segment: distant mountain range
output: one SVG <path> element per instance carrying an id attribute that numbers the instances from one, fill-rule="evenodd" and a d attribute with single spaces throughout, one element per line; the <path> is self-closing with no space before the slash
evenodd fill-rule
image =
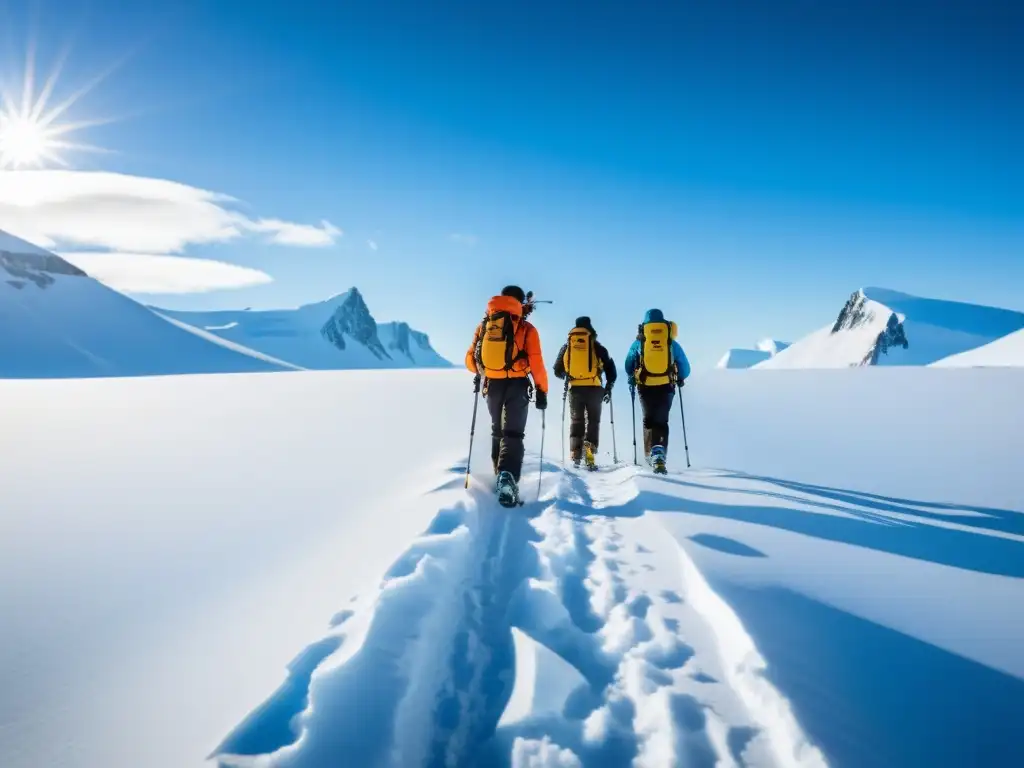
<path id="1" fill-rule="evenodd" d="M 403 323 L 377 324 L 356 288 L 327 301 L 289 310 L 198 313 L 169 311 L 148 307 L 102 284 L 57 255 L 0 231 L 0 378 L 45 378 L 279 371 L 283 370 L 369 368 L 444 367 L 451 365 L 433 350 L 427 336 Z"/>
<path id="2" fill-rule="evenodd" d="M 197 328 L 223 339 L 309 369 L 443 367 L 452 365 L 432 348 L 428 336 L 403 322 L 376 323 L 359 289 L 354 288 L 325 301 L 284 310 L 242 310 L 203 312 L 177 311 L 153 308 L 159 315 Z"/>
<path id="3" fill-rule="evenodd" d="M 757 369 L 805 368 L 838 368 L 868 366 L 1011 366 L 1024 365 L 1024 313 L 980 305 L 924 298 L 882 288 L 864 288 L 851 295 L 834 321 L 752 366 Z"/>

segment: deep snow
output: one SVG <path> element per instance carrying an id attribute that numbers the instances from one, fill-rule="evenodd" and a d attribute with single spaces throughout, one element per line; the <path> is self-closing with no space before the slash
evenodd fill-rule
<path id="1" fill-rule="evenodd" d="M 473 393 L 462 371 L 353 372 L 90 381 L 0 382 L 0 487 L 4 488 L 0 615 L 15 618 L 0 636 L 0 765 L 190 767 L 216 751 L 223 766 L 434 765 L 596 766 L 743 765 L 1002 765 L 1018 754 L 1016 725 L 1024 716 L 1024 617 L 1011 606 L 1024 604 L 1024 415 L 1021 370 L 865 369 L 849 371 L 718 371 L 693 377 L 683 391 L 694 470 L 683 471 L 675 408 L 668 478 L 655 478 L 628 465 L 588 475 L 559 469 L 558 403 L 548 412 L 543 483 L 538 501 L 539 414 L 531 410 L 523 509 L 509 513 L 495 505 L 488 490 L 487 428 L 479 421 L 470 490 L 461 488 Z M 630 462 L 629 400 L 616 398 L 619 455 Z M 395 450 L 395 425 L 411 425 L 410 450 Z M 610 464 L 607 418 L 600 461 Z"/>

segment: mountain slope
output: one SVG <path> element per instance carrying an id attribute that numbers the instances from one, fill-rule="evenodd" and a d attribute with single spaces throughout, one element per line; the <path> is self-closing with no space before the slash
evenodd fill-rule
<path id="1" fill-rule="evenodd" d="M 463 488 L 468 414 L 465 371 L 305 372 L 287 376 L 219 376 L 0 383 L 4 557 L 0 558 L 0 764 L 7 768 L 176 768 L 198 766 L 624 766 L 998 766 L 1015 764 L 1024 708 L 1024 564 L 1024 439 L 1019 406 L 1024 370 L 888 369 L 869 377 L 798 370 L 785 376 L 695 375 L 683 392 L 694 469 L 683 472 L 675 418 L 666 478 L 627 465 L 583 474 L 540 459 L 540 414 L 530 410 L 521 510 L 503 510 L 494 503 L 488 450 L 474 449 L 470 489 Z M 409 423 L 424 434 L 414 461 L 380 462 Z M 617 444 L 630 444 L 629 420 L 621 420 Z M 603 437 L 599 463 L 608 466 L 611 441 Z M 388 402 L 387 410 L 351 407 L 364 402 Z M 628 413 L 628 391 L 614 393 Z"/>
<path id="2" fill-rule="evenodd" d="M 353 289 L 327 300 L 290 309 L 196 312 L 159 309 L 159 313 L 227 340 L 310 369 L 360 369 L 426 367 L 449 367 L 450 363 L 434 351 L 426 334 L 413 330 L 405 323 L 397 322 L 378 324 L 370 312 L 360 291 Z"/>
<path id="3" fill-rule="evenodd" d="M 852 295 L 833 324 L 815 332 L 755 367 L 761 368 L 827 368 L 875 365 L 928 365 L 946 357 L 980 347 L 1024 327 L 1024 313 L 971 304 L 922 298 L 882 288 L 865 288 Z"/>
<path id="4" fill-rule="evenodd" d="M 986 345 L 942 359 L 932 364 L 935 367 L 1024 367 L 1024 329 L 996 340 Z"/>
<path id="5" fill-rule="evenodd" d="M 0 378 L 44 378 L 159 375 L 168 374 L 279 371 L 295 367 L 182 329 L 160 317 L 142 305 L 90 278 L 85 272 L 57 256 L 0 231 Z"/>

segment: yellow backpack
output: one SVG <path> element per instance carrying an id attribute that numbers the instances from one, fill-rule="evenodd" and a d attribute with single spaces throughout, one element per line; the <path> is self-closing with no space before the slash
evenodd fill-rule
<path id="1" fill-rule="evenodd" d="M 677 334 L 677 325 L 672 321 L 655 321 L 640 324 L 638 331 L 638 338 L 640 342 L 640 359 L 636 369 L 636 379 L 638 383 L 647 386 L 656 386 L 676 382 L 676 367 L 673 360 L 672 343 Z"/>
<path id="2" fill-rule="evenodd" d="M 476 350 L 477 364 L 489 378 L 503 378 L 494 374 L 504 372 L 506 376 L 513 369 L 515 362 L 525 357 L 525 352 L 517 348 L 515 337 L 521 317 L 515 317 L 508 311 L 499 310 L 487 314 L 483 320 Z"/>
<path id="3" fill-rule="evenodd" d="M 563 363 L 569 382 L 574 386 L 598 386 L 601 382 L 600 377 L 603 365 L 599 359 L 594 348 L 592 332 L 588 328 L 576 327 L 569 332 L 566 350 L 563 356 Z"/>

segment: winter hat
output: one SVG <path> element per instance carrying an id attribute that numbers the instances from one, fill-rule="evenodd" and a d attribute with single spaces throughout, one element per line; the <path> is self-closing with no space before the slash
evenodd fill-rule
<path id="1" fill-rule="evenodd" d="M 525 292 L 520 287 L 513 285 L 509 285 L 502 289 L 501 296 L 513 297 L 521 303 L 525 301 Z"/>
<path id="2" fill-rule="evenodd" d="M 576 318 L 575 324 L 577 328 L 578 327 L 585 328 L 593 332 L 594 330 L 592 325 L 591 320 L 588 316 L 581 316 Z"/>
<path id="3" fill-rule="evenodd" d="M 663 312 L 659 309 L 654 308 L 647 310 L 644 321 L 645 323 L 654 322 L 662 322 L 665 320 Z"/>

